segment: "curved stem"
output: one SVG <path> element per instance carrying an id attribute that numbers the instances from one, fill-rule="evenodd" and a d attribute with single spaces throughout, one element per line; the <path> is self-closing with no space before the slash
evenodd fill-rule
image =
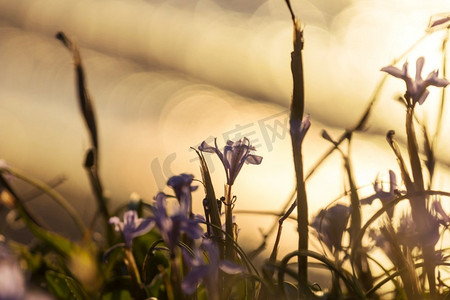
<path id="1" fill-rule="evenodd" d="M 11 167 L 1 169 L 0 167 L 0 172 L 7 172 L 15 177 L 20 179 L 28 183 L 42 191 L 46 194 L 63 208 L 70 216 L 73 220 L 80 231 L 84 235 L 87 231 L 86 227 L 74 208 L 70 204 L 64 197 L 55 190 L 44 183 L 36 179 L 34 179 L 26 175 L 19 170 Z"/>

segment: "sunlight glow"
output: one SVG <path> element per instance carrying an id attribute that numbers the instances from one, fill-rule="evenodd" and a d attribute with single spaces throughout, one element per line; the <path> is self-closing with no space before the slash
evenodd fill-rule
<path id="1" fill-rule="evenodd" d="M 290 63 L 292 47 L 292 24 L 283 0 L 252 1 L 174 0 L 117 0 L 113 1 L 67 0 L 16 1 L 0 0 L 0 125 L 1 155 L 11 164 L 47 181 L 62 172 L 70 179 L 60 189 L 65 193 L 81 196 L 75 205 L 88 221 L 95 212 L 82 164 L 89 141 L 79 115 L 74 84 L 72 56 L 53 37 L 61 29 L 76 40 L 80 46 L 89 89 L 93 98 L 99 123 L 101 173 L 114 206 L 127 203 L 130 192 L 136 191 L 149 203 L 158 191 L 171 192 L 164 184 L 170 176 L 187 171 L 201 179 L 198 160 L 193 149 L 203 140 L 216 138 L 220 148 L 229 140 L 247 136 L 264 160 L 260 166 L 247 166 L 237 180 L 233 192 L 238 195 L 235 209 L 279 212 L 289 200 L 295 185 L 288 121 L 288 111 L 292 90 Z M 304 64 L 307 113 L 311 115 L 312 125 L 303 143 L 306 174 L 332 145 L 320 136 L 324 128 L 335 139 L 358 122 L 384 76 L 380 69 L 390 64 L 400 68 L 407 60 L 410 65 L 410 75 L 414 76 L 416 58 L 425 56 L 424 76 L 436 69 L 443 70 L 442 43 L 449 31 L 425 32 L 431 16 L 448 9 L 448 3 L 443 1 L 366 0 L 318 1 L 291 1 L 305 29 Z M 399 142 L 405 143 L 404 107 L 394 99 L 405 94 L 404 81 L 387 78 L 364 130 L 354 134 L 351 146 L 351 162 L 360 199 L 374 193 L 373 183 L 378 175 L 385 180 L 390 168 L 401 178 L 397 161 L 385 138 L 387 131 L 394 129 Z M 306 182 L 311 217 L 333 201 L 348 204 L 349 185 L 343 166 L 342 156 L 337 150 Z M 432 188 L 449 189 L 450 122 L 445 122 L 437 146 L 438 172 Z M 432 87 L 427 102 L 416 109 L 416 116 L 434 134 L 442 90 Z M 252 220 L 263 220 L 264 231 L 275 218 L 258 216 L 254 219 L 242 213 L 242 236 L 257 244 L 262 238 L 262 232 Z M 218 197 L 222 195 L 225 176 L 221 163 L 212 155 L 207 157 Z M 204 194 L 199 182 L 193 182 L 201 187 L 194 195 L 194 212 L 201 213 Z M 382 207 L 378 199 L 372 206 L 363 208 L 369 215 Z M 283 251 L 296 243 L 297 239 L 287 239 Z M 51 215 L 42 204 L 36 206 L 43 215 Z M 443 118 L 450 118 L 448 96 Z M 288 228 L 290 238 L 298 232 L 291 223 Z M 55 216 L 55 225 L 65 216 Z M 70 223 L 61 229 L 71 232 Z M 346 145 L 339 148 L 347 155 Z M 406 158 L 408 151 L 401 148 Z"/>

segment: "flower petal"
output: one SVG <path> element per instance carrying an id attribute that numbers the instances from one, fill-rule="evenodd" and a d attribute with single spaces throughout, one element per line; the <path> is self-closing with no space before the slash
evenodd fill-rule
<path id="1" fill-rule="evenodd" d="M 109 218 L 109 223 L 115 226 L 115 230 L 122 232 L 127 247 L 131 247 L 133 239 L 146 233 L 151 230 L 154 225 L 154 219 L 146 219 L 138 218 L 136 210 L 129 210 L 124 213 L 123 222 L 116 216 Z"/>
<path id="2" fill-rule="evenodd" d="M 425 81 L 426 81 L 428 85 L 432 85 L 438 87 L 445 87 L 450 83 L 447 79 L 443 78 L 438 78 L 438 71 L 434 71 L 430 73 Z"/>
<path id="3" fill-rule="evenodd" d="M 443 221 L 447 223 L 450 222 L 450 218 L 447 214 L 442 207 L 441 203 L 438 201 L 434 201 L 432 204 L 432 208 L 434 209 L 436 213 L 440 215 Z"/>
<path id="4" fill-rule="evenodd" d="M 403 79 L 405 77 L 404 70 L 401 70 L 393 66 L 382 67 L 381 71 L 385 72 L 395 77 Z"/>
<path id="5" fill-rule="evenodd" d="M 416 74 L 415 79 L 418 83 L 419 82 L 422 80 L 421 72 L 422 74 L 423 66 L 425 61 L 424 57 L 419 57 L 416 61 Z"/>
<path id="6" fill-rule="evenodd" d="M 184 278 L 181 285 L 183 292 L 187 294 L 192 294 L 197 288 L 202 278 L 206 276 L 208 270 L 208 266 L 200 266 L 193 268 L 192 271 L 187 274 Z"/>
<path id="7" fill-rule="evenodd" d="M 139 226 L 137 226 L 133 234 L 136 237 L 144 234 L 151 230 L 154 226 L 155 224 L 154 220 L 147 218 L 148 219 L 144 219 L 140 222 Z"/>
<path id="8" fill-rule="evenodd" d="M 204 141 L 199 145 L 201 146 L 198 146 L 198 149 L 203 152 L 214 153 L 218 150 L 217 149 L 211 146 Z"/>
<path id="9" fill-rule="evenodd" d="M 233 275 L 243 273 L 243 268 L 235 263 L 231 262 L 231 261 L 224 260 L 219 263 L 219 268 L 226 273 L 229 274 Z"/>
<path id="10" fill-rule="evenodd" d="M 249 154 L 245 161 L 248 164 L 252 164 L 257 165 L 261 164 L 263 157 L 261 156 L 250 154 Z"/>
<path id="11" fill-rule="evenodd" d="M 199 222 L 205 222 L 205 219 L 203 215 L 198 214 L 194 214 L 192 219 Z"/>
<path id="12" fill-rule="evenodd" d="M 137 217 L 137 212 L 134 210 L 129 210 L 124 213 L 124 226 L 126 227 L 133 226 L 134 228 L 135 221 Z"/>
<path id="13" fill-rule="evenodd" d="M 109 224 L 114 225 L 115 229 L 115 231 L 119 232 L 123 230 L 123 224 L 117 216 L 114 216 L 109 219 Z"/>
<path id="14" fill-rule="evenodd" d="M 417 103 L 419 103 L 419 105 L 422 105 L 426 99 L 429 94 L 429 91 L 428 90 L 424 90 L 419 99 L 416 99 Z"/>
<path id="15" fill-rule="evenodd" d="M 308 113 L 303 119 L 301 123 L 300 130 L 301 138 L 303 139 L 309 129 L 311 125 L 310 119 L 310 115 Z"/>
<path id="16" fill-rule="evenodd" d="M 180 229 L 183 231 L 192 239 L 197 239 L 201 237 L 203 233 L 203 231 L 201 227 L 199 225 L 197 220 L 189 220 L 187 219 L 181 224 Z"/>
<path id="17" fill-rule="evenodd" d="M 394 192 L 397 188 L 397 184 L 396 177 L 395 173 L 391 170 L 389 170 L 390 184 L 390 193 L 394 194 Z"/>

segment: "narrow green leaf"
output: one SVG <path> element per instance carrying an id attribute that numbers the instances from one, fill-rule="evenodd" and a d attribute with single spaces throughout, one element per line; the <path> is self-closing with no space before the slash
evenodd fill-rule
<path id="1" fill-rule="evenodd" d="M 408 108 L 406 118 L 406 129 L 407 139 L 408 153 L 409 155 L 411 168 L 414 180 L 414 184 L 417 191 L 424 191 L 424 183 L 421 164 L 419 156 L 419 150 L 416 136 L 414 126 L 414 112 L 413 108 Z"/>
<path id="2" fill-rule="evenodd" d="M 49 290 L 56 298 L 61 299 L 67 299 L 80 300 L 89 299 L 86 293 L 78 282 L 72 278 L 64 274 L 49 270 L 45 273 L 45 277 Z"/>
<path id="3" fill-rule="evenodd" d="M 2 176 L 0 176 L 0 184 L 10 193 L 12 197 L 15 201 L 14 203 L 16 207 L 17 211 L 19 215 L 23 220 L 28 228 L 34 235 L 56 251 L 65 257 L 69 257 L 74 251 L 78 246 L 67 239 L 57 234 L 45 229 L 38 224 L 24 205 L 23 200 L 19 197 Z"/>
<path id="4" fill-rule="evenodd" d="M 208 207 L 210 208 L 210 212 L 211 222 L 214 225 L 212 229 L 215 237 L 222 237 L 222 232 L 217 228 L 221 228 L 221 223 L 219 210 L 215 193 L 210 174 L 209 169 L 205 160 L 202 153 L 195 148 L 191 148 L 196 152 L 200 160 L 200 167 L 206 195 L 206 199 L 208 203 Z"/>

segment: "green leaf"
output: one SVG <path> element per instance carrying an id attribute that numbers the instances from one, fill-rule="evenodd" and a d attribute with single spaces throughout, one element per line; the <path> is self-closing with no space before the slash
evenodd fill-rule
<path id="1" fill-rule="evenodd" d="M 89 299 L 86 293 L 78 282 L 72 278 L 64 274 L 55 272 L 50 270 L 45 273 L 45 277 L 48 285 L 48 290 L 58 299 L 71 299 L 78 300 Z"/>
<path id="2" fill-rule="evenodd" d="M 200 160 L 201 165 L 200 166 L 206 197 L 210 211 L 211 222 L 213 225 L 213 232 L 216 237 L 221 237 L 222 233 L 216 228 L 221 228 L 220 214 L 215 193 L 210 174 L 209 169 L 205 160 L 203 154 L 194 148 L 190 148 L 196 152 Z"/>

